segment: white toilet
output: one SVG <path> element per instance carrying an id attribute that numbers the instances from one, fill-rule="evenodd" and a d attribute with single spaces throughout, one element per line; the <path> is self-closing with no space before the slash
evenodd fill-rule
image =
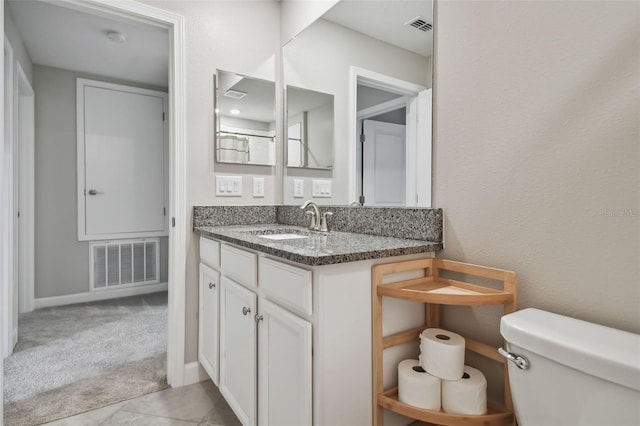
<path id="1" fill-rule="evenodd" d="M 535 309 L 525 309 L 502 317 L 500 330 L 507 343 L 506 351 L 501 349 L 501 353 L 513 362 L 508 362 L 510 385 L 517 420 L 520 426 L 547 426 L 582 425 L 605 426 L 640 425 L 640 335 L 635 334 Z"/>

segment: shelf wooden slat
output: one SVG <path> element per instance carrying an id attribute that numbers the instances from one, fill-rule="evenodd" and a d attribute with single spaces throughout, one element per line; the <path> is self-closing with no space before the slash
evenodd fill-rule
<path id="1" fill-rule="evenodd" d="M 511 303 L 514 297 L 512 293 L 504 291 L 496 290 L 465 283 L 465 286 L 453 285 L 429 278 L 422 278 L 397 282 L 390 284 L 378 285 L 376 289 L 378 294 L 382 296 L 398 298 L 426 303 L 449 305 L 494 305 Z"/>
<path id="2" fill-rule="evenodd" d="M 418 344 L 419 340 L 420 333 L 427 327 L 425 325 L 420 327 L 416 328 L 384 337 L 383 340 L 383 349 L 414 341 Z"/>
<path id="3" fill-rule="evenodd" d="M 490 405 L 488 407 L 488 413 L 484 415 L 461 415 L 423 409 L 403 403 L 398 400 L 397 386 L 378 395 L 377 402 L 380 406 L 402 415 L 426 422 L 442 425 L 491 426 L 506 426 L 514 424 L 514 416 L 512 412 L 501 407 Z"/>

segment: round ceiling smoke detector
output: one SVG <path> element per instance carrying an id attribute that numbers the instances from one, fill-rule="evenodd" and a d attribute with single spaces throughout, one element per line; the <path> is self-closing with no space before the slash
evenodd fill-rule
<path id="1" fill-rule="evenodd" d="M 124 34 L 120 32 L 116 31 L 107 31 L 106 36 L 112 41 L 118 43 L 122 43 L 126 41 L 128 37 Z"/>

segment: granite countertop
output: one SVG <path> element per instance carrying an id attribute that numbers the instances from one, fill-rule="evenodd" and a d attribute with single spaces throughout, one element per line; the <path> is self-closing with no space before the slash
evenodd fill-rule
<path id="1" fill-rule="evenodd" d="M 438 251 L 442 249 L 442 243 L 418 240 L 354 233 L 331 231 L 327 233 L 309 231 L 303 227 L 279 224 L 260 224 L 258 225 L 198 226 L 194 229 L 202 235 L 214 238 L 295 262 L 308 265 L 317 266 L 396 256 Z M 283 240 L 272 240 L 259 235 L 262 232 L 266 234 L 285 233 L 306 234 L 306 238 Z"/>

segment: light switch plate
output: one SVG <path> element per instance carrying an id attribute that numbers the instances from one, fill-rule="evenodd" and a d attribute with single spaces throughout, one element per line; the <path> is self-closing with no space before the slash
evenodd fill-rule
<path id="1" fill-rule="evenodd" d="M 302 179 L 294 179 L 293 186 L 293 197 L 296 198 L 300 198 L 304 197 L 304 180 Z"/>
<path id="2" fill-rule="evenodd" d="M 253 197 L 256 198 L 264 197 L 265 189 L 265 179 L 262 177 L 253 177 Z"/>
<path id="3" fill-rule="evenodd" d="M 242 196 L 242 176 L 216 176 L 216 196 L 225 197 L 238 197 Z"/>
<path id="4" fill-rule="evenodd" d="M 329 180 L 315 180 L 315 178 L 312 182 L 312 189 L 313 187 L 312 197 L 317 198 L 327 198 L 331 197 L 332 188 L 331 187 L 332 182 Z"/>

